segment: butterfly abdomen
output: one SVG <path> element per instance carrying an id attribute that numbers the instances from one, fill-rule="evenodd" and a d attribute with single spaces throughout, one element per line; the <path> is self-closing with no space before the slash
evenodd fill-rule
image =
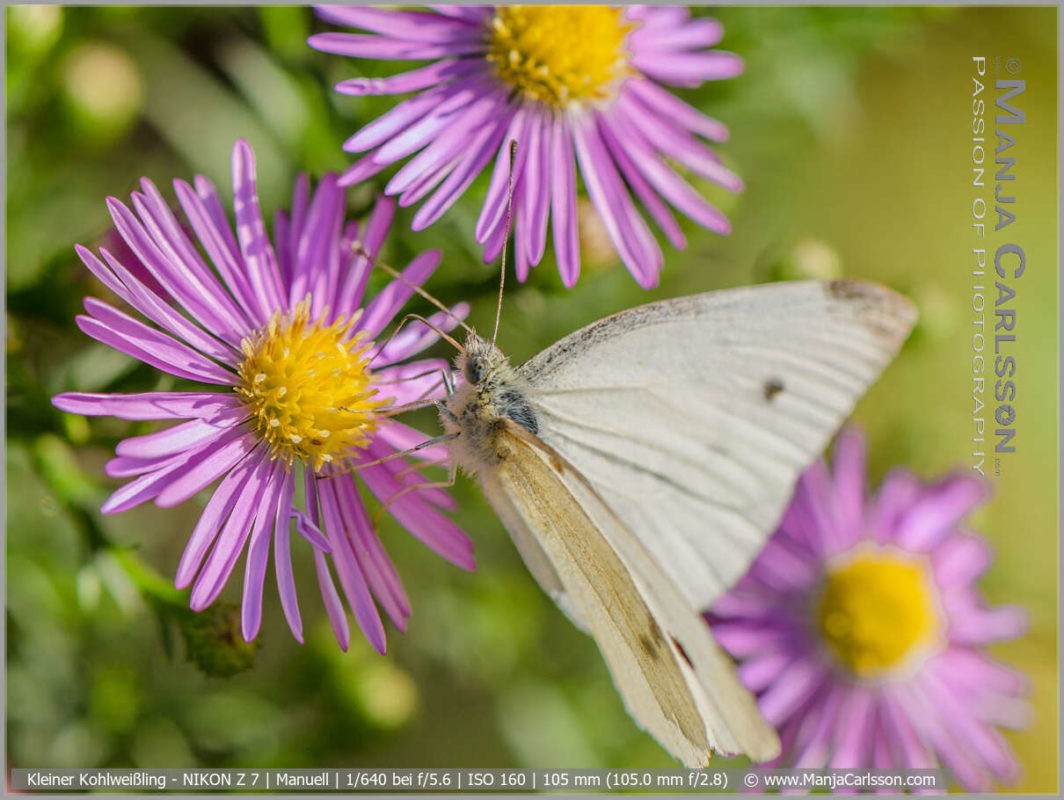
<path id="1" fill-rule="evenodd" d="M 535 413 L 527 398 L 523 383 L 503 353 L 490 343 L 472 333 L 466 342 L 466 350 L 456 359 L 456 367 L 462 374 L 464 381 L 450 397 L 441 411 L 441 422 L 447 432 L 458 434 L 451 444 L 452 454 L 465 471 L 475 473 L 486 467 L 495 467 L 506 455 L 506 447 L 500 434 L 510 419 L 534 434 L 540 429 Z"/>

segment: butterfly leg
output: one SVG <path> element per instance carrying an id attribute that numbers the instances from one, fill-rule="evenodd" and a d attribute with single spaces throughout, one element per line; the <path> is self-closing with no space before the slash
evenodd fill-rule
<path id="1" fill-rule="evenodd" d="M 409 492 L 437 488 L 445 489 L 453 487 L 456 481 L 457 473 L 457 463 L 451 460 L 448 477 L 446 481 L 434 481 L 408 485 L 387 499 L 373 514 L 372 522 L 375 527 L 378 525 L 380 518 L 388 508 Z M 397 473 L 395 477 L 398 478 L 403 475 L 409 473 L 409 469 Z M 418 467 L 413 467 L 416 472 Z"/>

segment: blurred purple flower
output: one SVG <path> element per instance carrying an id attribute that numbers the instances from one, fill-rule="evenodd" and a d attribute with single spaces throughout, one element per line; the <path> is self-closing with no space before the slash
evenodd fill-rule
<path id="1" fill-rule="evenodd" d="M 987 656 L 986 645 L 1020 636 L 1026 617 L 1013 607 L 988 607 L 974 584 L 992 560 L 985 541 L 961 528 L 962 519 L 986 497 L 983 482 L 960 474 L 927 486 L 905 470 L 891 472 L 874 498 L 865 496 L 865 444 L 861 433 L 851 430 L 839 434 L 832 471 L 822 460 L 805 472 L 778 530 L 741 581 L 717 602 L 707 616 L 719 641 L 740 663 L 742 682 L 757 694 L 761 712 L 779 730 L 784 751 L 776 764 L 807 768 L 948 768 L 964 788 L 986 792 L 994 779 L 1009 781 L 1017 777 L 1018 764 L 996 726 L 1015 728 L 1025 725 L 1027 683 L 1023 675 Z"/>
<path id="2" fill-rule="evenodd" d="M 693 19 L 684 7 L 532 6 L 433 6 L 431 11 L 391 10 L 350 6 L 320 6 L 317 14 L 329 22 L 361 29 L 369 34 L 325 33 L 312 36 L 308 43 L 322 51 L 366 59 L 437 60 L 425 67 L 383 79 L 351 79 L 338 84 L 337 90 L 351 96 L 417 93 L 356 133 L 343 147 L 350 152 L 369 152 L 342 175 L 341 184 L 358 182 L 415 153 L 384 189 L 405 207 L 427 198 L 415 215 L 412 227 L 420 231 L 441 217 L 495 156 L 495 165 L 475 233 L 488 262 L 495 259 L 503 247 L 510 140 L 519 142 L 515 167 L 514 220 L 516 274 L 523 281 L 545 253 L 548 219 L 552 219 L 554 250 L 563 283 L 571 288 L 579 276 L 576 167 L 621 259 L 642 287 L 655 287 L 664 260 L 661 249 L 629 194 L 633 192 L 675 248 L 687 242 L 668 205 L 700 224 L 723 235 L 730 231 L 729 221 L 671 167 L 668 159 L 734 192 L 743 184 L 702 140 L 721 142 L 728 138 L 725 126 L 678 99 L 661 85 L 691 87 L 740 74 L 743 62 L 731 53 L 707 49 L 722 39 L 722 25 L 713 19 Z"/>
<path id="3" fill-rule="evenodd" d="M 247 550 L 242 608 L 242 632 L 247 641 L 257 636 L 271 538 L 281 605 L 294 636 L 302 642 L 302 625 L 294 584 L 289 542 L 291 521 L 312 546 L 322 596 L 336 636 L 346 650 L 350 637 L 347 616 L 331 575 L 335 569 L 346 601 L 371 645 L 384 652 L 385 635 L 377 603 L 402 631 L 410 612 L 406 593 L 361 500 L 354 475 L 343 469 L 377 460 L 425 441 L 424 435 L 382 414 L 387 408 L 440 394 L 443 359 L 406 360 L 438 339 L 432 331 L 408 329 L 381 347 L 372 342 L 441 261 L 438 250 L 420 254 L 377 296 L 363 303 L 371 263 L 351 247 L 357 240 L 370 255 L 378 253 L 395 212 L 392 200 L 379 200 L 364 227 L 344 220 L 344 193 L 334 176 L 325 176 L 312 194 L 305 175 L 295 183 L 291 214 L 277 213 L 272 243 L 258 205 L 253 151 L 239 140 L 232 155 L 236 235 L 213 184 L 204 177 L 173 183 L 190 228 L 183 228 L 155 186 L 147 178 L 132 196 L 133 210 L 112 197 L 107 202 L 118 232 L 135 259 L 167 293 L 159 294 L 105 247 L 98 256 L 80 245 L 76 252 L 96 277 L 154 326 L 90 297 L 77 321 L 84 333 L 172 376 L 219 387 L 216 391 L 163 391 L 134 394 L 61 393 L 52 400 L 57 407 L 71 413 L 136 420 L 186 420 L 165 430 L 120 441 L 105 471 L 114 478 L 133 478 L 104 502 L 104 513 L 119 513 L 152 499 L 159 508 L 178 505 L 221 478 L 192 533 L 175 575 L 178 588 L 191 587 L 191 607 L 200 611 L 218 598 L 243 550 Z M 357 475 L 398 521 L 439 555 L 466 569 L 473 569 L 472 545 L 463 532 L 437 510 L 454 508 L 452 498 L 440 489 L 408 488 L 425 480 L 404 457 L 360 469 Z M 451 330 L 469 308 L 461 303 L 449 316 L 440 311 L 432 322 Z M 415 455 L 425 463 L 447 459 L 445 448 L 427 447 Z"/>

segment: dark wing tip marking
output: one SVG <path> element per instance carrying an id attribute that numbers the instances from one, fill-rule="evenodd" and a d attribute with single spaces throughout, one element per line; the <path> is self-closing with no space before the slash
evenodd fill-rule
<path id="1" fill-rule="evenodd" d="M 860 310 L 869 329 L 884 339 L 899 345 L 906 337 L 916 321 L 918 315 L 916 307 L 909 299 L 886 287 L 872 282 L 847 279 L 827 281 L 824 285 L 827 294 L 832 300 L 854 306 Z"/>

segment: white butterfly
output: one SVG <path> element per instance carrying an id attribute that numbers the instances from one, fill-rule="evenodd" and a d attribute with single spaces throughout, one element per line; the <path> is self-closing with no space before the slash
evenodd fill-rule
<path id="1" fill-rule="evenodd" d="M 819 453 L 858 399 L 899 349 L 916 319 L 911 303 L 887 289 L 859 281 L 785 283 L 707 293 L 649 304 L 607 317 L 566 337 L 515 370 L 496 346 L 472 332 L 455 364 L 465 380 L 440 408 L 456 464 L 476 476 L 533 575 L 576 625 L 593 635 L 631 716 L 686 766 L 706 766 L 712 750 L 762 761 L 776 757 L 780 744 L 700 614 L 744 572 L 782 515 L 798 475 Z"/>

